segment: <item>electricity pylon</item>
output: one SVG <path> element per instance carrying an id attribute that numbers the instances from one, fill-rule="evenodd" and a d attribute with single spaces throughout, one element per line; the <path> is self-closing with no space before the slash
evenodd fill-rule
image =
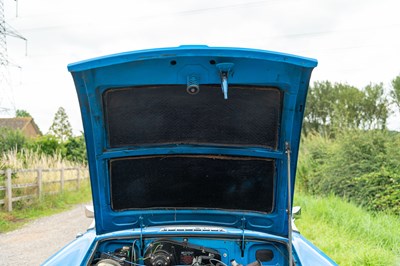
<path id="1" fill-rule="evenodd" d="M 7 36 L 13 37 L 27 41 L 27 39 L 20 34 L 7 23 L 5 19 L 4 8 L 4 0 L 0 0 L 0 115 L 8 114 L 9 115 L 14 114 L 15 110 L 15 105 L 10 77 L 9 66 L 19 67 L 9 61 L 7 49 Z"/>

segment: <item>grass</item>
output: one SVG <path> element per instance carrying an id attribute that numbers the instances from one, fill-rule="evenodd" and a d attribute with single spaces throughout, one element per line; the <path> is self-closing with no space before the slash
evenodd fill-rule
<path id="1" fill-rule="evenodd" d="M 52 155 L 42 154 L 29 149 L 22 149 L 18 150 L 14 149 L 3 153 L 0 156 L 0 161 L 4 166 L 4 168 L 21 169 L 32 169 L 41 168 L 45 169 L 50 168 L 60 168 L 77 167 L 81 167 L 82 164 L 70 161 L 63 159 L 60 153 L 56 153 Z"/>
<path id="2" fill-rule="evenodd" d="M 295 193 L 295 205 L 300 205 L 302 209 L 301 217 L 296 219 L 296 224 L 302 234 L 340 265 L 400 265 L 400 217 L 383 213 L 374 213 L 368 212 L 360 208 L 337 197 L 331 196 L 324 198 L 302 194 L 304 193 Z"/>
<path id="3" fill-rule="evenodd" d="M 80 190 L 76 191 L 65 191 L 64 193 L 55 195 L 48 195 L 44 196 L 42 201 L 36 201 L 28 203 L 16 202 L 12 212 L 0 211 L 0 233 L 11 231 L 21 227 L 23 225 L 28 222 L 38 218 L 62 212 L 71 208 L 75 205 L 81 203 L 89 202 L 92 201 L 89 183 L 90 182 L 86 181 L 82 182 Z"/>

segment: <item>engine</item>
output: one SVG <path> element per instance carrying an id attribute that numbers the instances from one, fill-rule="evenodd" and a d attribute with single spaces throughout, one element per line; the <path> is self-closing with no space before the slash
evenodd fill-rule
<path id="1" fill-rule="evenodd" d="M 124 246 L 115 250 L 114 252 L 105 252 L 101 253 L 99 261 L 95 265 L 103 266 L 110 265 L 121 265 L 125 266 L 130 265 L 162 266 L 179 265 L 212 265 L 219 266 L 221 263 L 221 256 L 216 250 L 187 243 L 187 241 L 181 242 L 165 239 L 161 239 L 150 243 L 145 250 L 143 258 L 140 258 L 138 253 L 136 250 L 135 245 L 129 246 Z"/>
<path id="2" fill-rule="evenodd" d="M 148 266 L 159 266 L 182 265 L 191 265 L 195 264 L 202 265 L 207 265 L 212 264 L 212 260 L 218 262 L 221 258 L 219 253 L 215 250 L 198 246 L 184 242 L 180 242 L 169 240 L 161 240 L 153 242 L 149 245 L 145 253 L 144 258 L 144 264 Z"/>
<path id="3" fill-rule="evenodd" d="M 232 240 L 202 239 L 193 239 L 181 238 L 180 240 L 174 239 L 153 239 L 140 242 L 139 239 L 133 240 L 128 240 L 120 239 L 101 242 L 92 257 L 91 261 L 89 265 L 94 266 L 128 266 L 132 265 L 141 266 L 183 266 L 187 265 L 196 266 L 257 266 L 276 265 L 283 261 L 280 256 L 275 256 L 275 254 L 284 252 L 285 248 L 279 244 L 255 243 L 247 243 L 247 253 L 240 252 L 240 242 Z M 208 247 L 200 245 L 204 243 Z"/>

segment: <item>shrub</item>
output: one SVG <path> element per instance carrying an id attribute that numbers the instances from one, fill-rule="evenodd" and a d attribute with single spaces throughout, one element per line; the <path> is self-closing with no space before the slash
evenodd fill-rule
<path id="1" fill-rule="evenodd" d="M 302 141 L 299 159 L 298 176 L 298 184 L 300 189 L 315 194 L 327 195 L 332 194 L 347 198 L 372 210 L 389 210 L 394 211 L 398 210 L 399 194 L 399 176 L 400 168 L 399 164 L 400 158 L 400 134 L 386 131 L 367 131 L 356 130 L 340 134 L 334 139 L 329 139 L 316 135 L 306 136 Z"/>
<path id="2" fill-rule="evenodd" d="M 354 186 L 357 192 L 352 194 L 350 199 L 355 202 L 366 207 L 367 209 L 381 211 L 390 210 L 398 214 L 400 213 L 400 174 L 393 173 L 389 172 L 384 169 L 380 169 L 382 171 L 365 174 L 358 178 L 355 178 L 355 184 Z"/>
<path id="3" fill-rule="evenodd" d="M 63 157 L 72 162 L 85 163 L 87 162 L 86 149 L 85 140 L 83 135 L 76 137 L 71 137 L 64 143 L 63 144 Z"/>
<path id="4" fill-rule="evenodd" d="M 44 135 L 42 136 L 37 138 L 31 141 L 28 148 L 39 153 L 39 154 L 54 155 L 60 153 L 62 149 L 62 145 L 59 142 L 57 138 L 51 135 Z"/>
<path id="5" fill-rule="evenodd" d="M 27 139 L 20 130 L 15 130 L 8 128 L 0 128 L 0 153 L 6 152 L 13 149 L 20 149 L 26 145 L 27 141 Z"/>

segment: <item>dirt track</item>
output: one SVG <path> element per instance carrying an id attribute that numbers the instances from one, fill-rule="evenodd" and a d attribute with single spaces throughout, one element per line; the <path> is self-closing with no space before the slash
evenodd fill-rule
<path id="1" fill-rule="evenodd" d="M 74 239 L 77 233 L 86 231 L 91 222 L 91 219 L 86 218 L 84 212 L 84 205 L 79 205 L 69 211 L 43 218 L 38 219 L 26 225 L 22 228 L 8 233 L 0 234 L 0 266 L 29 265 L 39 265 L 52 254 Z"/>

